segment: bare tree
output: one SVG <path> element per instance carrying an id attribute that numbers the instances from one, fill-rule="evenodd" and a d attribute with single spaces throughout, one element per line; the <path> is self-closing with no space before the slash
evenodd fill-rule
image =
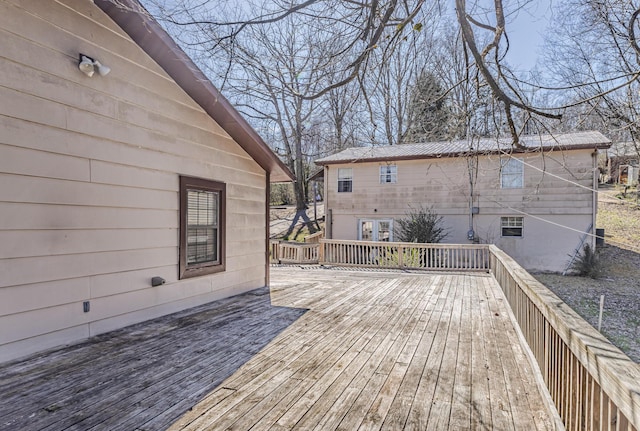
<path id="1" fill-rule="evenodd" d="M 398 38 L 384 49 L 374 51 L 371 55 L 375 67 L 374 71 L 359 79 L 363 82 L 362 89 L 371 121 L 371 144 L 392 145 L 406 143 L 407 133 L 411 126 L 410 103 L 412 95 L 412 90 L 426 68 L 431 68 L 435 60 L 433 55 L 436 51 L 435 41 L 439 30 L 440 15 L 437 10 L 427 9 L 417 15 L 415 19 L 421 26 L 416 25 L 402 37 Z"/>
<path id="2" fill-rule="evenodd" d="M 636 39 L 640 1 L 613 2 L 589 1 L 570 1 L 563 5 L 556 22 L 557 33 L 549 36 L 547 43 L 548 60 L 546 64 L 556 78 L 555 85 L 556 91 L 565 94 L 564 102 L 572 107 L 566 119 L 570 128 L 603 128 L 613 139 L 630 141 L 640 155 L 640 84 L 638 80 L 640 73 L 640 54 Z"/>
<path id="3" fill-rule="evenodd" d="M 323 116 L 326 122 L 322 145 L 318 147 L 316 156 L 326 155 L 340 151 L 346 148 L 360 145 L 366 138 L 368 121 L 363 120 L 363 115 L 361 95 L 357 82 L 352 82 L 348 84 L 331 90 L 323 97 L 324 101 L 326 115 Z"/>
<path id="4" fill-rule="evenodd" d="M 438 37 L 434 44 L 436 51 L 432 63 L 433 71 L 438 77 L 447 91 L 448 105 L 450 113 L 449 120 L 449 137 L 455 139 L 470 139 L 474 137 L 488 137 L 497 135 L 497 124 L 501 124 L 499 111 L 495 105 L 495 100 L 488 86 L 481 81 L 475 78 L 478 73 L 473 63 L 469 62 L 468 55 L 462 42 L 462 37 L 459 27 L 456 22 L 448 20 L 441 25 Z"/>
<path id="5" fill-rule="evenodd" d="M 249 27 L 231 43 L 217 43 L 217 49 L 224 49 L 233 54 L 234 62 L 222 68 L 216 58 L 209 58 L 210 70 L 222 77 L 226 92 L 239 108 L 259 130 L 265 131 L 273 138 L 272 147 L 295 174 L 294 193 L 297 212 L 291 226 L 290 232 L 301 217 L 312 230 L 311 221 L 306 217 L 307 185 L 310 172 L 309 166 L 311 158 L 318 155 L 314 147 L 317 134 L 314 129 L 314 122 L 327 107 L 323 100 L 302 98 L 301 94 L 314 92 L 322 80 L 322 57 L 316 52 L 324 50 L 324 43 L 315 38 L 315 31 L 308 23 L 297 18 L 296 20 L 281 20 L 274 24 Z"/>
<path id="6" fill-rule="evenodd" d="M 236 47 L 252 29 L 278 26 L 295 18 L 300 24 L 295 31 L 314 31 L 313 43 L 323 47 L 319 50 L 308 44 L 307 54 L 316 68 L 313 85 L 301 86 L 290 80 L 277 80 L 286 92 L 304 100 L 319 100 L 330 92 L 353 82 L 379 89 L 385 72 L 382 66 L 391 64 L 393 51 L 403 46 L 402 42 L 411 40 L 411 33 L 421 31 L 425 25 L 422 17 L 433 11 L 446 13 L 451 4 L 442 0 L 366 0 L 358 2 L 335 0 L 280 0 L 265 2 L 250 0 L 236 7 L 234 15 L 222 15 L 231 3 L 216 2 L 215 17 L 207 1 L 180 0 L 179 5 L 189 2 L 179 15 L 172 9 L 165 16 L 170 25 L 181 28 L 195 28 L 210 38 L 209 53 L 222 52 L 226 55 L 227 71 L 231 71 L 238 53 Z M 637 106 L 628 99 L 637 95 L 638 63 L 637 58 L 640 54 L 636 36 L 640 11 L 635 1 L 605 2 L 598 0 L 574 1 L 571 7 L 581 6 L 587 24 L 602 23 L 598 31 L 606 30 L 613 44 L 609 53 L 623 63 L 617 78 L 595 66 L 591 72 L 591 81 L 599 91 L 586 94 L 570 103 L 558 103 L 559 98 L 546 98 L 553 102 L 545 107 L 536 106 L 531 97 L 533 86 L 521 79 L 508 66 L 504 58 L 509 49 L 509 17 L 525 4 L 526 0 L 495 0 L 491 2 L 476 0 L 455 0 L 455 15 L 460 37 L 456 39 L 460 44 L 465 67 L 465 93 L 476 90 L 481 105 L 476 105 L 491 112 L 491 118 L 485 117 L 483 132 L 498 135 L 506 133 L 512 137 L 513 145 L 517 147 L 520 134 L 534 126 L 541 129 L 548 128 L 551 120 L 561 119 L 563 113 L 574 105 L 587 103 L 592 110 L 598 107 L 610 109 L 608 117 L 612 123 L 624 125 L 632 133 L 632 125 L 636 124 L 637 113 L 629 108 Z M 401 130 L 406 124 L 406 117 L 390 110 L 395 105 L 387 105 L 390 109 L 385 118 L 388 122 L 394 116 L 394 123 L 385 125 L 386 142 L 397 141 L 398 132 L 390 133 L 394 126 Z M 576 52 L 591 60 L 596 51 L 579 48 Z M 373 98 L 365 94 L 362 103 L 369 104 Z M 183 42 L 193 45 L 201 42 L 187 38 Z M 387 71 L 387 83 L 391 84 L 394 77 Z M 473 121 L 467 117 L 466 126 L 473 129 Z M 223 84 L 231 74 L 221 74 Z M 464 105 L 473 106 L 469 98 Z M 599 39 L 591 39 L 597 47 Z M 539 87 L 551 87 L 537 82 Z M 145 0 L 152 3 L 162 0 Z M 626 91 L 626 100 L 621 96 Z"/>

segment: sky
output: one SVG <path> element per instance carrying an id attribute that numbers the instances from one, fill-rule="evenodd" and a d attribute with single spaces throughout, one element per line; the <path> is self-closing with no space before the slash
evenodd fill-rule
<path id="1" fill-rule="evenodd" d="M 553 0 L 534 0 L 529 2 L 518 13 L 514 20 L 507 19 L 507 31 L 509 36 L 510 46 L 509 52 L 507 56 L 507 60 L 511 66 L 520 71 L 526 71 L 530 70 L 534 67 L 544 41 L 544 34 L 549 26 L 552 15 L 552 6 Z"/>
<path id="2" fill-rule="evenodd" d="M 507 31 L 509 36 L 510 48 L 507 58 L 508 62 L 515 70 L 525 72 L 530 70 L 534 67 L 544 40 L 544 34 L 550 22 L 554 0 L 506 0 L 504 4 L 507 11 L 517 5 L 522 5 L 517 11 L 515 17 L 507 15 Z M 479 0 L 480 4 L 486 2 L 488 7 L 492 6 L 493 0 Z M 153 6 L 147 1 L 143 1 L 149 7 Z M 168 4 L 172 4 L 172 0 L 167 0 Z M 241 0 L 237 4 L 244 4 Z M 555 0 L 556 4 L 560 0 Z"/>

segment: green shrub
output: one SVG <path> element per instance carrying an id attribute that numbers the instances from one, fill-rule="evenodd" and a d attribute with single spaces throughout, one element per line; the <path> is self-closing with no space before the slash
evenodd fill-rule
<path id="1" fill-rule="evenodd" d="M 406 213 L 406 217 L 395 221 L 395 227 L 394 231 L 396 240 L 403 242 L 430 243 L 439 243 L 449 234 L 442 225 L 443 218 L 436 213 L 432 208 L 426 208 L 421 206 L 416 209 L 412 208 Z"/>
<path id="2" fill-rule="evenodd" d="M 582 251 L 576 256 L 571 266 L 571 269 L 581 276 L 587 276 L 594 279 L 598 278 L 602 275 L 603 271 L 602 263 L 596 250 L 591 247 L 590 244 L 585 244 Z"/>
<path id="3" fill-rule="evenodd" d="M 424 259 L 425 251 L 414 249 L 404 249 L 402 256 L 402 262 L 404 267 L 419 268 L 424 266 Z M 381 266 L 390 267 L 397 267 L 399 264 L 399 250 L 390 248 L 385 251 L 380 259 Z"/>

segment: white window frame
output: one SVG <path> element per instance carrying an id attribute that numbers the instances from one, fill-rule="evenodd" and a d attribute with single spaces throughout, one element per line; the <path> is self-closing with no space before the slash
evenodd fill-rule
<path id="1" fill-rule="evenodd" d="M 351 193 L 353 190 L 353 168 L 338 168 L 337 193 Z M 341 183 L 344 183 L 344 185 L 349 184 L 348 190 L 342 190 Z"/>
<path id="2" fill-rule="evenodd" d="M 524 217 L 520 216 L 505 216 L 500 218 L 500 223 L 501 237 L 506 238 L 524 238 Z M 520 235 L 514 234 L 505 234 L 505 229 L 520 229 Z"/>
<path id="3" fill-rule="evenodd" d="M 368 222 L 372 223 L 372 237 L 371 241 L 378 241 L 393 242 L 393 219 L 373 219 L 365 218 L 358 220 L 358 240 L 363 240 L 363 230 L 362 228 L 363 224 Z M 389 222 L 389 229 L 388 233 L 389 235 L 388 239 L 380 239 L 380 224 L 385 222 Z"/>
<path id="4" fill-rule="evenodd" d="M 394 165 L 380 165 L 379 170 L 379 176 L 380 184 L 397 184 L 397 165 L 393 164 Z"/>
<path id="5" fill-rule="evenodd" d="M 524 164 L 522 160 L 517 158 L 509 157 L 500 159 L 500 187 L 506 189 L 512 189 L 523 188 L 524 182 Z"/>

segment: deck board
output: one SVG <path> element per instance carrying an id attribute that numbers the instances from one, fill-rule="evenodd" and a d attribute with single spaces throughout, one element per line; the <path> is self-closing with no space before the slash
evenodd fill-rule
<path id="1" fill-rule="evenodd" d="M 553 422 L 513 324 L 504 298 L 494 279 L 487 274 L 441 273 L 434 274 L 285 267 L 272 268 L 271 287 L 160 319 L 0 367 L 0 429 L 204 430 L 209 429 L 250 430 L 366 430 L 553 429 Z"/>
<path id="2" fill-rule="evenodd" d="M 472 352 L 471 365 L 472 372 L 471 376 L 471 429 L 482 430 L 493 430 L 491 415 L 491 405 L 489 401 L 489 380 L 488 366 L 486 358 L 487 352 L 484 342 L 478 342 L 484 339 L 481 311 L 481 293 L 476 285 L 472 284 L 471 292 L 471 301 L 473 305 L 471 308 L 471 315 L 472 341 L 471 348 Z"/>
<path id="3" fill-rule="evenodd" d="M 461 284 L 462 288 L 462 295 L 460 299 L 460 322 L 458 342 L 458 350 L 453 387 L 454 391 L 452 402 L 451 414 L 449 426 L 450 429 L 471 429 L 471 406 L 472 378 L 471 367 L 472 363 L 473 329 L 472 320 L 464 317 L 471 316 L 471 283 L 468 277 L 464 277 Z"/>

